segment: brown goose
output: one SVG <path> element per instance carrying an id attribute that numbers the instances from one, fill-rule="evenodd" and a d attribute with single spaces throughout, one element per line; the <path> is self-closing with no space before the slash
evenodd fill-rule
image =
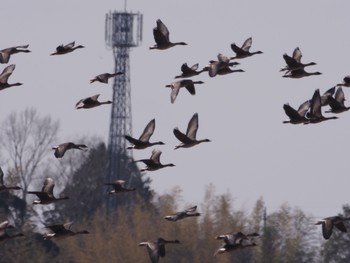
<path id="1" fill-rule="evenodd" d="M 181 243 L 177 240 L 166 240 L 162 238 L 159 238 L 155 240 L 151 240 L 139 243 L 139 246 L 146 246 L 152 263 L 158 263 L 159 261 L 159 257 L 165 257 L 166 252 L 165 247 L 166 244 L 177 244 Z"/>
<path id="2" fill-rule="evenodd" d="M 72 142 L 68 142 L 60 144 L 57 146 L 52 147 L 53 150 L 55 150 L 54 154 L 56 158 L 62 158 L 67 150 L 74 149 L 82 150 L 83 151 L 87 151 L 88 149 L 88 147 L 84 144 L 76 144 Z"/>
<path id="3" fill-rule="evenodd" d="M 115 72 L 117 73 L 106 73 L 100 74 L 96 76 L 92 79 L 91 78 L 90 83 L 92 83 L 96 81 L 103 83 L 106 83 L 107 85 L 109 78 L 110 78 L 114 77 L 118 75 L 122 75 L 124 73 L 120 72 Z"/>
<path id="4" fill-rule="evenodd" d="M 49 177 L 47 177 L 44 181 L 43 186 L 41 191 L 29 191 L 26 193 L 31 194 L 36 194 L 39 199 L 33 201 L 33 204 L 49 204 L 62 200 L 66 200 L 70 198 L 66 197 L 63 197 L 57 198 L 53 195 L 53 191 L 55 184 L 53 179 Z"/>
<path id="5" fill-rule="evenodd" d="M 341 83 L 339 83 L 335 86 L 339 86 L 350 87 L 350 76 L 346 76 L 343 78 L 343 82 Z"/>
<path id="6" fill-rule="evenodd" d="M 283 57 L 287 65 L 287 66 L 281 69 L 280 71 L 286 71 L 286 73 L 290 72 L 290 71 L 299 69 L 303 69 L 308 66 L 316 65 L 316 63 L 315 62 L 311 62 L 306 64 L 301 63 L 301 60 L 302 54 L 298 46 L 293 52 L 293 53 L 292 57 L 286 54 L 283 55 Z"/>
<path id="7" fill-rule="evenodd" d="M 298 110 L 296 110 L 288 104 L 289 103 L 283 105 L 283 108 L 286 114 L 290 119 L 291 120 L 283 121 L 283 123 L 299 124 L 304 123 L 304 124 L 309 122 L 309 119 L 306 118 L 306 114 L 310 107 L 311 101 L 309 100 L 307 100 L 299 106 Z"/>
<path id="8" fill-rule="evenodd" d="M 321 98 L 320 93 L 318 88 L 317 90 L 315 90 L 314 94 L 311 100 L 310 106 L 310 110 L 306 115 L 306 116 L 310 121 L 307 123 L 317 123 L 332 119 L 339 119 L 336 116 L 326 117 L 322 115 L 321 106 L 322 106 L 321 102 Z"/>
<path id="9" fill-rule="evenodd" d="M 146 167 L 140 170 L 141 172 L 144 171 L 153 171 L 166 167 L 171 167 L 175 166 L 175 165 L 171 163 L 167 164 L 161 164 L 160 161 L 160 156 L 162 152 L 160 150 L 156 149 L 154 149 L 150 158 L 151 159 L 143 159 L 135 161 L 136 162 L 142 162 L 147 165 L 146 166 Z"/>
<path id="10" fill-rule="evenodd" d="M 303 68 L 299 68 L 301 69 L 292 70 L 287 73 L 282 77 L 287 78 L 299 79 L 305 77 L 316 75 L 320 75 L 323 73 L 317 72 L 306 72 Z"/>
<path id="11" fill-rule="evenodd" d="M 156 21 L 157 25 L 158 26 L 153 29 L 153 33 L 156 44 L 150 47 L 150 49 L 155 49 L 164 50 L 172 47 L 178 45 L 187 45 L 186 43 L 182 42 L 178 42 L 172 43 L 169 39 L 169 31 L 168 29 L 163 22 L 159 19 Z"/>
<path id="12" fill-rule="evenodd" d="M 9 235 L 7 231 L 5 230 L 9 229 L 13 229 L 14 227 L 8 224 L 10 223 L 7 220 L 0 223 L 0 241 L 3 241 L 7 239 L 10 239 L 21 236 L 25 236 L 21 233 L 18 233 L 13 235 Z"/>
<path id="13" fill-rule="evenodd" d="M 184 134 L 177 128 L 174 129 L 173 132 L 176 138 L 181 141 L 181 144 L 176 146 L 175 149 L 182 148 L 188 148 L 196 145 L 203 142 L 210 142 L 210 140 L 208 139 L 197 140 L 196 138 L 196 134 L 198 129 L 198 115 L 199 114 L 195 113 L 189 122 L 188 125 L 187 129 L 186 134 Z"/>
<path id="14" fill-rule="evenodd" d="M 197 212 L 197 206 L 193 206 L 185 210 L 178 212 L 177 213 L 165 216 L 164 219 L 175 222 L 176 221 L 181 220 L 188 217 L 195 217 L 200 216 L 200 213 Z"/>
<path id="15" fill-rule="evenodd" d="M 334 99 L 332 96 L 328 97 L 328 103 L 331 109 L 327 111 L 326 112 L 326 113 L 330 112 L 335 113 L 341 113 L 350 109 L 350 107 L 345 106 L 344 101 L 345 103 L 345 96 L 343 91 L 341 87 L 338 87 L 337 91 L 336 91 Z"/>
<path id="16" fill-rule="evenodd" d="M 253 246 L 256 246 L 256 243 L 254 242 L 254 238 L 259 236 L 259 234 L 258 233 L 254 233 L 248 234 L 246 235 L 241 232 L 235 232 L 233 233 L 225 234 L 217 236 L 216 239 L 219 239 L 224 241 L 223 245 L 214 253 L 214 256 L 218 254 L 220 254 L 232 251 L 237 249 L 241 249 Z"/>
<path id="17" fill-rule="evenodd" d="M 110 104 L 113 102 L 111 101 L 104 101 L 102 102 L 98 101 L 98 96 L 99 98 L 100 94 L 96 94 L 96 95 L 82 99 L 77 102 L 75 106 L 76 109 L 83 109 L 81 108 L 88 109 L 92 108 L 105 104 Z"/>
<path id="18" fill-rule="evenodd" d="M 12 87 L 13 86 L 19 86 L 24 84 L 18 82 L 16 83 L 9 84 L 8 81 L 8 79 L 11 75 L 15 68 L 15 64 L 12 64 L 6 67 L 5 68 L 0 75 L 0 90 L 1 90 Z"/>
<path id="19" fill-rule="evenodd" d="M 71 221 L 70 223 L 53 225 L 49 225 L 44 228 L 46 228 L 50 230 L 50 233 L 46 233 L 43 235 L 44 239 L 59 238 L 64 238 L 73 236 L 81 234 L 89 234 L 89 231 L 86 230 L 73 232 L 70 228 L 72 224 Z"/>
<path id="20" fill-rule="evenodd" d="M 186 64 L 188 63 L 183 63 L 181 67 L 182 74 L 174 77 L 177 78 L 189 78 L 198 75 L 204 71 L 204 70 L 197 71 L 199 64 L 197 63 L 193 65 L 190 67 Z"/>
<path id="21" fill-rule="evenodd" d="M 14 190 L 18 190 L 22 189 L 21 187 L 17 186 L 8 186 L 4 185 L 4 179 L 3 181 L 4 174 L 0 166 L 0 193 L 1 191 Z"/>
<path id="22" fill-rule="evenodd" d="M 232 59 L 240 59 L 244 58 L 249 57 L 256 54 L 261 54 L 264 52 L 260 51 L 251 52 L 248 50 L 250 50 L 252 43 L 252 37 L 250 37 L 243 43 L 242 47 L 239 47 L 234 43 L 231 44 L 231 48 L 236 54 L 236 56 L 234 57 L 229 58 Z"/>
<path id="23" fill-rule="evenodd" d="M 149 142 L 150 138 L 153 134 L 155 129 L 155 119 L 152 119 L 147 125 L 138 140 L 130 136 L 126 135 L 125 134 L 125 138 L 133 145 L 127 147 L 127 149 L 144 149 L 151 146 L 156 145 L 164 145 L 164 143 L 160 141 L 156 142 Z"/>
<path id="24" fill-rule="evenodd" d="M 1 64 L 5 64 L 9 62 L 11 55 L 18 53 L 27 53 L 31 52 L 31 51 L 27 49 L 29 45 L 20 45 L 22 46 L 17 46 L 11 47 L 4 49 L 0 50 L 0 62 Z"/>
<path id="25" fill-rule="evenodd" d="M 233 70 L 229 67 L 237 65 L 240 63 L 236 62 L 230 62 L 229 58 L 220 53 L 217 56 L 218 60 L 216 61 L 212 60 L 211 59 L 210 64 L 203 68 L 203 71 L 208 71 L 210 77 L 214 77 L 217 75 L 225 75 L 230 73 L 239 72 L 245 72 L 241 69 Z"/>
<path id="26" fill-rule="evenodd" d="M 333 216 L 331 217 L 327 217 L 322 219 L 315 223 L 315 225 L 319 225 L 322 224 L 322 232 L 324 239 L 328 240 L 332 234 L 333 226 L 334 226 L 342 232 L 347 232 L 347 230 L 345 226 L 344 221 L 346 221 L 350 220 L 350 217 Z"/>
<path id="27" fill-rule="evenodd" d="M 173 82 L 170 84 L 166 85 L 166 87 L 170 87 L 171 89 L 171 103 L 174 103 L 181 87 L 185 87 L 191 95 L 195 95 L 195 88 L 194 84 L 202 84 L 205 82 L 201 81 L 194 81 L 190 79 L 180 79 L 182 80 L 177 80 Z"/>
<path id="28" fill-rule="evenodd" d="M 75 46 L 75 42 L 74 41 L 70 43 L 65 45 L 60 45 L 55 49 L 57 50 L 49 55 L 61 55 L 66 54 L 72 52 L 77 49 L 82 48 L 84 48 L 85 47 L 81 45 Z"/>
<path id="29" fill-rule="evenodd" d="M 113 186 L 114 189 L 108 192 L 110 194 L 114 194 L 123 193 L 137 190 L 134 188 L 124 188 L 125 182 L 124 180 L 116 180 L 115 182 L 111 183 L 105 183 L 105 185 L 109 185 Z"/>

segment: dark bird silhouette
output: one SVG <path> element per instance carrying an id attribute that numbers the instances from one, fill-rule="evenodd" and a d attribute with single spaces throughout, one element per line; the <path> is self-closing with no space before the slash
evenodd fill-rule
<path id="1" fill-rule="evenodd" d="M 164 219 L 171 221 L 176 221 L 181 220 L 188 217 L 195 217 L 200 216 L 200 213 L 197 212 L 197 206 L 193 206 L 185 210 L 178 212 L 177 213 L 165 216 Z"/>
<path id="2" fill-rule="evenodd" d="M 170 244 L 170 243 L 174 244 L 178 244 L 181 243 L 177 240 L 166 240 L 162 238 L 158 238 L 157 240 L 151 240 L 139 243 L 139 246 L 146 246 L 152 263 L 158 263 L 159 261 L 159 257 L 165 257 L 166 252 L 165 247 L 166 244 Z"/>
<path id="3" fill-rule="evenodd" d="M 260 51 L 250 52 L 250 50 L 252 43 L 252 37 L 248 37 L 250 38 L 246 39 L 242 46 L 243 47 L 239 47 L 234 43 L 231 44 L 231 48 L 236 54 L 236 56 L 234 57 L 229 58 L 231 59 L 240 59 L 244 58 L 249 57 L 256 54 L 261 54 L 264 52 Z"/>
<path id="4" fill-rule="evenodd" d="M 287 78 L 299 79 L 305 77 L 316 75 L 320 75 L 323 73 L 317 72 L 306 72 L 303 68 L 299 68 L 301 69 L 292 70 L 287 73 L 282 77 Z"/>
<path id="5" fill-rule="evenodd" d="M 152 119 L 147 125 L 138 140 L 128 135 L 125 135 L 125 137 L 132 145 L 127 147 L 127 149 L 144 149 L 151 146 L 156 145 L 163 145 L 165 144 L 161 141 L 155 142 L 151 142 L 149 141 L 151 136 L 153 135 L 155 128 L 155 119 Z"/>
<path id="6" fill-rule="evenodd" d="M 172 43 L 169 39 L 169 31 L 168 29 L 163 22 L 159 19 L 156 21 L 157 25 L 158 26 L 153 29 L 154 41 L 155 39 L 156 44 L 150 47 L 150 49 L 155 49 L 164 50 L 172 47 L 178 45 L 187 45 L 186 43 L 182 42 L 178 42 Z"/>
<path id="7" fill-rule="evenodd" d="M 344 221 L 346 221 L 350 220 L 350 217 L 333 216 L 331 217 L 327 217 L 322 219 L 315 223 L 315 225 L 319 225 L 322 224 L 322 232 L 324 239 L 328 240 L 331 237 L 334 225 L 338 230 L 339 230 L 342 232 L 347 232 L 347 230 L 345 226 Z"/>
<path id="8" fill-rule="evenodd" d="M 14 190 L 18 190 L 22 189 L 21 187 L 17 186 L 6 186 L 4 183 L 4 179 L 3 181 L 4 175 L 4 174 L 0 166 L 0 193 L 1 191 Z"/>
<path id="9" fill-rule="evenodd" d="M 307 63 L 305 64 L 301 63 L 301 60 L 302 54 L 299 48 L 300 47 L 298 47 L 294 49 L 292 57 L 286 54 L 283 55 L 283 57 L 287 65 L 287 66 L 281 69 L 280 71 L 286 71 L 286 73 L 287 73 L 293 70 L 303 69 L 308 66 L 316 65 L 316 63 L 314 62 Z"/>
<path id="10" fill-rule="evenodd" d="M 109 79 L 118 75 L 122 75 L 124 73 L 120 72 L 115 72 L 117 73 L 106 73 L 100 74 L 96 76 L 92 79 L 91 78 L 90 83 L 92 83 L 96 81 L 98 82 L 105 83 L 107 84 Z"/>
<path id="11" fill-rule="evenodd" d="M 62 197 L 56 198 L 53 194 L 53 190 L 55 185 L 54 181 L 51 177 L 47 177 L 44 181 L 43 186 L 41 191 L 29 191 L 26 193 L 31 194 L 36 194 L 39 199 L 33 201 L 33 204 L 41 204 L 46 205 L 44 204 L 49 204 L 62 200 L 70 199 L 67 197 Z"/>
<path id="12" fill-rule="evenodd" d="M 196 137 L 197 132 L 198 128 L 198 115 L 196 112 L 192 117 L 188 124 L 186 134 L 184 134 L 177 128 L 174 129 L 173 132 L 176 138 L 181 141 L 181 144 L 177 145 L 174 149 L 183 148 L 188 148 L 196 145 L 203 142 L 210 142 L 210 140 L 209 139 L 205 139 L 197 140 Z"/>
<path id="13" fill-rule="evenodd" d="M 304 123 L 308 123 L 309 121 L 310 120 L 306 118 L 306 114 L 310 107 L 311 101 L 309 100 L 307 100 L 299 106 L 298 110 L 296 110 L 288 104 L 289 103 L 283 105 L 283 108 L 286 114 L 289 118 L 291 120 L 283 121 L 283 123 L 299 124 Z"/>
<path id="14" fill-rule="evenodd" d="M 208 73 L 210 77 L 214 77 L 217 75 L 225 75 L 230 73 L 239 72 L 244 72 L 244 70 L 240 69 L 236 69 L 234 70 L 230 68 L 233 66 L 235 66 L 239 64 L 238 62 L 230 62 L 230 59 L 222 54 L 220 52 L 217 57 L 218 59 L 217 61 L 211 60 L 209 64 L 207 66 L 203 68 L 203 71 L 208 71 Z"/>
<path id="15" fill-rule="evenodd" d="M 321 97 L 321 106 L 325 106 L 329 104 L 329 101 L 333 95 L 334 95 L 336 86 L 333 87 L 329 89 L 325 92 L 323 94 Z"/>
<path id="16" fill-rule="evenodd" d="M 140 170 L 141 172 L 144 171 L 153 171 L 166 167 L 171 167 L 175 166 L 175 165 L 171 163 L 167 164 L 161 164 L 160 161 L 160 156 L 162 152 L 160 150 L 156 149 L 154 149 L 150 158 L 151 159 L 143 159 L 135 161 L 136 162 L 142 162 L 147 165 L 146 166 L 146 167 Z"/>
<path id="17" fill-rule="evenodd" d="M 256 246 L 256 244 L 253 239 L 259 236 L 259 234 L 255 233 L 248 234 L 246 235 L 241 232 L 235 232 L 233 233 L 225 234 L 217 236 L 216 239 L 219 239 L 224 241 L 224 242 L 220 248 L 214 253 L 214 256 L 218 254 L 220 254 L 232 251 L 237 249 L 241 249 L 249 247 Z"/>
<path id="18" fill-rule="evenodd" d="M 81 108 L 88 109 L 92 108 L 105 104 L 110 104 L 113 102 L 111 101 L 104 101 L 102 102 L 98 101 L 98 96 L 99 98 L 100 94 L 96 94 L 96 95 L 82 99 L 77 102 L 75 106 L 76 109 L 83 109 Z"/>
<path id="19" fill-rule="evenodd" d="M 49 55 L 61 55 L 66 54 L 72 52 L 77 49 L 82 48 L 84 48 L 85 47 L 81 45 L 75 46 L 75 42 L 74 41 L 70 43 L 65 45 L 60 45 L 55 49 L 57 50 Z"/>
<path id="20" fill-rule="evenodd" d="M 54 154 L 56 158 L 62 158 L 67 150 L 76 149 L 84 151 L 87 151 L 88 149 L 88 147 L 84 144 L 76 144 L 72 142 L 68 142 L 60 144 L 57 146 L 52 147 L 53 150 L 55 150 Z"/>
<path id="21" fill-rule="evenodd" d="M 345 106 L 344 101 L 345 103 L 345 97 L 342 87 L 338 87 L 337 91 L 336 91 L 334 99 L 332 96 L 328 97 L 328 105 L 329 105 L 331 109 L 325 112 L 328 113 L 328 112 L 335 113 L 341 113 L 350 109 L 350 107 Z"/>
<path id="22" fill-rule="evenodd" d="M 73 236 L 81 234 L 89 234 L 89 231 L 85 230 L 73 232 L 74 231 L 70 230 L 72 224 L 71 222 L 69 223 L 64 224 L 50 225 L 44 227 L 50 230 L 49 234 L 48 232 L 43 235 L 44 239 L 59 238 L 64 238 Z"/>
<path id="23" fill-rule="evenodd" d="M 335 86 L 339 86 L 350 87 L 350 76 L 346 76 L 343 78 L 343 82 L 341 83 L 339 83 Z"/>
<path id="24" fill-rule="evenodd" d="M 321 98 L 320 93 L 318 88 L 317 90 L 315 90 L 314 94 L 311 100 L 310 106 L 310 110 L 311 111 L 307 112 L 306 116 L 310 121 L 307 123 L 317 123 L 332 119 L 337 119 L 339 118 L 335 116 L 327 117 L 323 116 L 321 110 L 321 106 L 322 106 L 321 102 Z"/>
<path id="25" fill-rule="evenodd" d="M 195 88 L 194 84 L 202 84 L 205 82 L 201 81 L 194 81 L 190 79 L 180 79 L 182 80 L 177 80 L 173 82 L 170 84 L 166 85 L 166 87 L 170 87 L 171 89 L 171 103 L 174 103 L 179 92 L 180 88 L 185 87 L 191 95 L 195 95 Z"/>
<path id="26" fill-rule="evenodd" d="M 198 75 L 204 71 L 204 70 L 197 71 L 199 64 L 197 63 L 193 65 L 190 67 L 186 64 L 188 63 L 184 63 L 183 65 L 182 63 L 181 69 L 182 73 L 174 78 L 189 78 Z"/>
<path id="27" fill-rule="evenodd" d="M 4 68 L 4 69 L 0 75 L 0 90 L 1 90 L 15 86 L 19 86 L 24 84 L 18 82 L 16 83 L 9 84 L 8 82 L 8 78 L 10 77 L 13 72 L 15 68 L 15 66 L 16 65 L 12 64 L 8 66 Z"/>
<path id="28" fill-rule="evenodd" d="M 107 193 L 112 194 L 124 193 L 127 192 L 134 191 L 137 189 L 133 188 L 125 188 L 125 181 L 123 180 L 116 180 L 115 182 L 111 183 L 105 183 L 105 185 L 109 185 L 113 186 L 113 190 L 112 190 Z"/>
<path id="29" fill-rule="evenodd" d="M 5 64 L 9 62 L 11 55 L 19 53 L 27 53 L 31 52 L 31 51 L 27 49 L 29 45 L 22 45 L 20 46 L 16 46 L 7 48 L 0 50 L 0 62 L 1 64 Z"/>
<path id="30" fill-rule="evenodd" d="M 4 221 L 0 223 L 0 241 L 3 241 L 7 239 L 10 239 L 21 236 L 25 236 L 21 233 L 18 233 L 11 235 L 5 230 L 10 229 L 14 229 L 14 228 L 11 224 L 10 226 L 8 221 Z"/>

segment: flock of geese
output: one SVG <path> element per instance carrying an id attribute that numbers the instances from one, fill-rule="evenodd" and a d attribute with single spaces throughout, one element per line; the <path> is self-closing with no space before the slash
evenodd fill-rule
<path id="1" fill-rule="evenodd" d="M 233 43 L 231 47 L 236 56 L 228 57 L 222 54 L 217 54 L 217 60 L 210 60 L 208 65 L 200 70 L 197 63 L 189 67 L 185 62 L 181 67 L 182 74 L 176 76 L 174 81 L 167 85 L 171 90 L 171 103 L 175 102 L 181 88 L 185 88 L 191 95 L 195 95 L 195 85 L 205 83 L 201 81 L 194 81 L 189 78 L 205 72 L 211 77 L 245 71 L 231 68 L 240 64 L 235 59 L 242 59 L 264 53 L 260 51 L 251 52 L 252 38 L 250 37 L 240 47 Z M 289 119 L 282 123 L 301 124 L 310 124 L 338 118 L 334 116 L 328 117 L 323 116 L 321 108 L 328 105 L 331 109 L 325 112 L 338 113 L 346 111 L 350 108 L 344 105 L 345 97 L 341 86 L 350 87 L 350 76 L 346 76 L 343 81 L 321 95 L 317 88 L 311 99 L 308 99 L 296 110 L 288 104 L 284 104 L 283 108 Z M 220 254 L 239 249 L 257 246 L 255 239 L 259 237 L 258 233 L 243 234 L 239 231 L 216 236 L 216 239 L 223 241 L 221 247 L 215 251 L 214 255 Z M 305 64 L 301 62 L 302 53 L 298 47 L 294 50 L 292 57 L 286 54 L 282 55 L 287 65 L 281 69 L 284 78 L 301 78 L 314 75 L 320 75 L 320 72 L 306 72 L 305 68 L 317 64 L 313 62 Z M 199 126 L 198 115 L 196 112 L 188 123 L 186 133 L 181 132 L 177 127 L 173 129 L 174 136 L 181 142 L 175 149 L 192 147 L 204 142 L 210 142 L 210 139 L 197 139 L 196 135 Z M 149 142 L 155 130 L 155 119 L 152 119 L 146 126 L 143 132 L 138 139 L 125 135 L 126 140 L 132 144 L 127 148 L 140 150 L 157 145 L 164 145 L 163 141 Z M 68 199 L 68 197 L 55 197 L 53 193 L 55 184 L 53 178 L 47 177 L 44 181 L 41 191 L 30 191 L 26 193 L 35 195 L 39 198 L 32 203 L 44 205 Z M 163 50 L 179 45 L 188 45 L 184 42 L 171 42 L 169 38 L 169 31 L 163 22 L 158 18 L 157 26 L 152 30 L 156 44 L 149 48 Z M 167 240 L 160 238 L 139 243 L 140 246 L 146 246 L 152 263 L 159 263 L 159 257 L 165 257 L 165 244 L 179 244 L 179 240 Z M 322 232 L 325 239 L 330 239 L 334 225 L 341 232 L 347 232 L 344 222 L 350 220 L 350 217 L 333 216 L 324 218 L 315 224 L 322 224 Z M 67 224 L 45 225 L 49 232 L 42 235 L 46 239 L 73 236 L 79 234 L 89 234 L 87 230 L 73 232 L 71 228 L 72 222 Z M 154 171 L 162 168 L 176 166 L 172 163 L 164 164 L 160 163 L 161 150 L 153 149 L 151 158 L 138 160 L 134 162 L 143 162 L 146 166 L 139 171 Z M 99 94 L 79 100 L 76 104 L 76 109 L 89 109 L 105 104 L 111 104 L 113 101 L 98 101 Z M 75 149 L 85 151 L 89 148 L 85 145 L 68 142 L 53 147 L 55 158 L 62 158 L 67 150 Z M 166 220 L 174 222 L 187 218 L 201 216 L 197 211 L 197 205 L 184 210 L 164 217 Z M 9 62 L 11 55 L 18 53 L 29 53 L 28 45 L 23 45 L 0 50 L 0 63 L 5 64 Z M 6 67 L 0 75 L 0 90 L 23 84 L 21 83 L 7 83 L 15 68 L 15 64 Z M 113 188 L 108 194 L 116 194 L 135 191 L 135 188 L 126 188 L 123 180 L 105 183 Z M 81 45 L 75 46 L 75 41 L 65 45 L 59 45 L 51 55 L 62 55 L 70 53 L 77 49 L 85 47 Z M 0 240 L 22 236 L 22 233 L 10 235 L 8 230 L 14 228 L 8 221 L 3 221 L 0 225 Z M 95 76 L 89 83 L 98 82 L 107 84 L 109 79 L 124 74 L 121 72 L 105 73 Z M 20 186 L 6 186 L 3 179 L 4 175 L 0 167 L 0 191 L 20 190 Z"/>

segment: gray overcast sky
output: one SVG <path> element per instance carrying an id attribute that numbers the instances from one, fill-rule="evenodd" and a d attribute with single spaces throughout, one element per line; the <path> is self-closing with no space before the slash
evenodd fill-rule
<path id="1" fill-rule="evenodd" d="M 339 119 L 313 125 L 300 126 L 283 125 L 282 121 L 287 119 L 282 107 L 288 101 L 294 108 L 311 97 L 315 89 L 319 88 L 321 93 L 340 82 L 350 71 L 349 3 L 345 1 L 286 1 L 274 0 L 258 1 L 206 0 L 148 1 L 134 0 L 128 2 L 126 10 L 143 13 L 143 40 L 141 46 L 131 51 L 131 72 L 133 127 L 133 136 L 138 137 L 151 118 L 156 118 L 156 129 L 151 141 L 163 140 L 167 144 L 159 147 L 163 153 L 160 160 L 164 163 L 173 162 L 175 166 L 147 174 L 153 179 L 152 188 L 162 195 L 177 185 L 182 188 L 185 202 L 194 204 L 202 201 L 206 185 L 214 183 L 217 194 L 229 192 L 233 195 L 237 208 L 246 208 L 248 212 L 259 197 L 263 196 L 269 213 L 285 202 L 318 216 L 328 216 L 341 212 L 341 206 L 349 202 L 348 187 L 349 158 L 348 154 L 350 113 L 339 114 Z M 50 115 L 61 122 L 60 142 L 86 135 L 100 135 L 107 143 L 111 106 L 106 105 L 90 110 L 75 110 L 74 105 L 80 99 L 99 93 L 101 100 L 111 99 L 113 85 L 89 84 L 89 80 L 96 75 L 105 72 L 114 72 L 114 62 L 112 51 L 106 48 L 104 37 L 105 15 L 111 10 L 124 11 L 124 1 L 88 1 L 78 0 L 69 2 L 36 0 L 32 1 L 7 1 L 2 4 L 2 14 L 0 18 L 2 27 L 1 48 L 17 45 L 30 44 L 31 53 L 14 55 L 9 62 L 17 65 L 9 82 L 21 82 L 25 85 L 1 91 L 0 98 L 1 122 L 13 111 L 35 106 L 42 115 Z M 182 63 L 206 65 L 210 59 L 215 59 L 219 52 L 229 56 L 235 55 L 229 47 L 234 42 L 240 46 L 250 36 L 254 39 L 251 51 L 260 50 L 265 53 L 239 61 L 246 72 L 211 78 L 205 73 L 194 79 L 206 82 L 196 88 L 197 94 L 193 97 L 185 90 L 181 90 L 175 104 L 170 104 L 170 90 L 164 87 L 178 74 Z M 298 79 L 284 79 L 278 69 L 284 66 L 283 53 L 291 54 L 297 45 L 302 50 L 304 63 L 314 61 L 318 65 L 307 68 L 308 71 L 320 71 L 324 75 Z M 189 120 L 196 111 L 199 115 L 198 138 L 210 138 L 212 142 L 199 145 L 193 148 L 172 150 L 178 142 L 171 131 L 175 126 L 185 132 Z M 154 44 L 152 31 L 158 17 L 166 24 L 173 42 L 183 41 L 189 44 L 163 51 L 147 49 Z M 48 55 L 59 45 L 74 41 L 87 47 L 67 55 L 54 57 Z M 148 158 L 153 150 L 149 149 L 134 152 L 135 159 Z M 345 97 L 350 96 L 349 90 L 344 89 Z"/>

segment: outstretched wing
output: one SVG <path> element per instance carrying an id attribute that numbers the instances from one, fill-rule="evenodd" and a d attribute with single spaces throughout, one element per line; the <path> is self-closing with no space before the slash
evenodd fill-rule
<path id="1" fill-rule="evenodd" d="M 198 115 L 196 112 L 191 119 L 188 125 L 186 133 L 187 137 L 193 140 L 197 139 L 196 138 L 196 134 L 198 129 Z"/>
<path id="2" fill-rule="evenodd" d="M 154 131 L 155 127 L 155 119 L 152 119 L 147 125 L 144 130 L 139 139 L 140 141 L 144 142 L 148 142 Z"/>

